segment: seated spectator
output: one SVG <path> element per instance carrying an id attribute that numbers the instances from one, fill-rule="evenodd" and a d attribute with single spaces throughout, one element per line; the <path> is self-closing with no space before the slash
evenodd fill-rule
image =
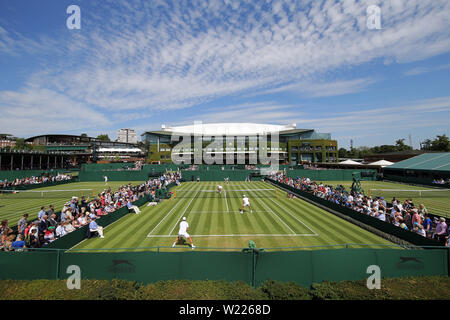
<path id="1" fill-rule="evenodd" d="M 424 231 L 426 232 L 426 236 L 429 238 L 431 238 L 432 234 L 432 228 L 433 230 L 432 222 L 428 215 L 429 214 L 425 214 L 423 223 Z"/>
<path id="2" fill-rule="evenodd" d="M 376 218 L 382 221 L 386 221 L 386 217 L 384 211 L 380 210 L 379 212 L 378 210 L 378 216 L 377 214 Z"/>
<path id="3" fill-rule="evenodd" d="M 89 225 L 89 228 L 91 232 L 98 232 L 100 238 L 104 238 L 103 232 L 103 228 L 96 223 L 96 218 L 94 217 L 91 221 Z"/>
<path id="4" fill-rule="evenodd" d="M 447 233 L 447 226 L 445 218 L 441 217 L 439 220 L 439 222 L 436 226 L 435 234 L 434 234 L 433 238 L 437 240 L 443 246 L 445 245 Z"/>
<path id="5" fill-rule="evenodd" d="M 38 248 L 40 245 L 39 239 L 37 231 L 37 228 L 33 228 L 35 229 L 31 229 L 27 240 L 26 238 L 27 247 L 32 248 Z"/>
<path id="6" fill-rule="evenodd" d="M 24 234 L 25 228 L 26 228 L 28 224 L 27 219 L 28 219 L 28 215 L 29 214 L 25 213 L 22 218 L 18 221 L 18 233 L 20 234 Z"/>
<path id="7" fill-rule="evenodd" d="M 12 246 L 12 244 L 15 240 L 16 236 L 14 234 L 10 234 L 5 240 L 3 244 L 3 251 L 12 251 L 14 250 Z"/>
<path id="8" fill-rule="evenodd" d="M 16 242 L 15 240 L 12 244 L 12 248 L 16 251 L 20 251 L 24 249 L 26 244 L 25 245 L 24 236 L 21 234 L 20 233 L 17 237 Z"/>
<path id="9" fill-rule="evenodd" d="M 48 231 L 47 229 L 44 235 L 44 243 L 47 244 L 53 242 L 55 239 L 55 237 L 53 232 L 55 228 L 53 227 L 49 227 Z"/>
<path id="10" fill-rule="evenodd" d="M 72 232 L 76 230 L 73 226 L 70 221 L 66 221 L 64 224 L 64 225 L 66 232 L 67 233 L 68 233 Z"/>
<path id="11" fill-rule="evenodd" d="M 56 227 L 55 234 L 56 232 L 56 237 L 60 238 L 61 237 L 62 237 L 67 234 L 66 229 L 65 231 L 64 225 L 65 224 L 61 223 Z"/>
<path id="12" fill-rule="evenodd" d="M 87 224 L 88 224 L 85 214 L 80 214 L 80 215 L 78 219 L 78 223 L 82 226 L 86 225 Z"/>
<path id="13" fill-rule="evenodd" d="M 128 198 L 127 202 L 127 206 L 129 210 L 135 210 L 133 211 L 137 214 L 141 213 L 140 208 L 135 205 L 133 205 L 130 198 Z"/>

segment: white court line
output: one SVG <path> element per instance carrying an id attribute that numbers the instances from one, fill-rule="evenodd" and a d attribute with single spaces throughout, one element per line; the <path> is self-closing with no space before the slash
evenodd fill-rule
<path id="1" fill-rule="evenodd" d="M 223 234 L 219 235 L 189 235 L 192 237 L 245 237 L 250 236 L 275 237 L 287 237 L 314 236 L 318 236 L 318 234 Z M 150 235 L 146 237 L 153 238 L 165 238 L 174 237 L 171 235 Z"/>
<path id="2" fill-rule="evenodd" d="M 190 211 L 189 214 L 193 213 L 194 214 L 208 213 L 206 214 L 214 213 L 230 213 L 230 211 Z M 253 210 L 254 213 L 270 213 L 269 211 L 265 211 L 261 210 L 262 211 L 257 210 Z M 238 210 L 234 213 L 239 213 L 239 210 Z M 233 213 L 232 211 L 231 213 Z"/>
<path id="3" fill-rule="evenodd" d="M 295 216 L 288 211 L 286 209 L 285 212 L 292 216 L 295 219 L 301 223 L 306 227 L 312 232 L 317 235 L 319 235 L 307 225 Z M 269 198 L 270 200 L 276 204 L 277 204 L 273 199 Z"/>
<path id="4" fill-rule="evenodd" d="M 229 212 L 228 202 L 227 198 L 226 191 L 224 192 L 225 196 L 225 200 L 226 204 L 227 212 Z"/>
<path id="5" fill-rule="evenodd" d="M 266 205 L 262 200 L 261 202 L 266 208 L 267 209 L 279 219 L 292 233 L 292 234 L 296 234 L 297 233 L 293 231 L 286 223 L 286 222 L 283 221 L 274 211 L 270 209 L 270 207 Z"/>
<path id="6" fill-rule="evenodd" d="M 174 206 L 163 218 L 152 230 L 147 236 L 148 238 L 153 232 L 165 219 L 176 207 L 180 202 L 181 204 L 181 201 L 177 202 Z"/>
<path id="7" fill-rule="evenodd" d="M 169 234 L 169 236 L 170 236 L 175 228 L 178 224 L 178 222 L 184 215 L 192 202 L 195 198 L 195 195 L 190 201 L 185 209 L 178 219 L 174 226 L 171 230 Z M 198 191 L 197 192 L 198 194 Z"/>

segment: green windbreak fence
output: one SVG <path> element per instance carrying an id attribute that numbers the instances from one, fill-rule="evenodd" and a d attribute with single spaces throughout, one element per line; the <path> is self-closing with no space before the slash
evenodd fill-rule
<path id="1" fill-rule="evenodd" d="M 222 181 L 228 177 L 232 181 L 244 181 L 248 175 L 252 172 L 244 170 L 240 171 L 236 170 L 223 170 L 199 171 L 195 171 L 184 170 L 182 173 L 183 179 L 187 181 L 191 181 L 200 178 L 200 181 Z"/>
<path id="2" fill-rule="evenodd" d="M 48 174 L 55 175 L 59 173 L 65 173 L 69 171 L 70 170 L 62 169 L 52 169 L 50 170 L 4 170 L 0 171 L 0 180 L 6 180 L 4 179 L 11 181 L 17 178 L 20 179 L 35 176 L 40 176 L 44 174 Z"/>
<path id="3" fill-rule="evenodd" d="M 346 169 L 338 170 L 317 170 L 297 169 L 292 170 L 286 170 L 286 175 L 291 178 L 303 177 L 307 177 L 312 180 L 319 181 L 352 181 L 352 174 L 355 172 L 361 173 L 361 180 L 373 181 L 376 180 L 377 175 L 377 171 L 372 169 L 362 170 L 344 170 Z"/>
<path id="4" fill-rule="evenodd" d="M 80 171 L 79 176 L 79 181 L 83 182 L 86 181 L 104 181 L 104 176 L 108 176 L 108 181 L 145 181 L 149 179 L 148 173 L 141 171 L 135 171 L 129 170 L 131 171 Z"/>
<path id="5" fill-rule="evenodd" d="M 36 184 L 22 185 L 10 187 L 5 189 L 6 190 L 30 190 L 39 188 L 48 187 L 66 184 L 72 183 L 78 181 L 78 177 L 75 177 L 70 180 L 53 182 L 42 183 L 40 184 Z"/>
<path id="6" fill-rule="evenodd" d="M 428 250 L 364 249 L 345 249 L 273 252 L 198 252 L 189 250 L 184 252 L 128 252 L 106 253 L 64 253 L 60 250 L 27 252 L 2 252 L 0 262 L 0 279 L 17 279 L 21 280 L 44 279 L 68 279 L 67 267 L 74 265 L 80 267 L 82 279 L 123 279 L 147 283 L 163 280 L 212 280 L 243 281 L 257 287 L 265 280 L 292 281 L 304 286 L 323 281 L 335 281 L 364 279 L 368 277 L 367 268 L 372 265 L 380 266 L 381 277 L 427 276 L 434 275 L 448 276 L 448 248 Z"/>

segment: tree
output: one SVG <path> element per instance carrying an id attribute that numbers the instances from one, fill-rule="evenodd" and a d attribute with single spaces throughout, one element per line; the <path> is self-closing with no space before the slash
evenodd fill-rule
<path id="1" fill-rule="evenodd" d="M 397 151 L 403 151 L 412 150 L 412 147 L 405 144 L 404 141 L 406 139 L 398 139 L 396 142 Z"/>
<path id="2" fill-rule="evenodd" d="M 448 137 L 444 134 L 442 135 L 437 135 L 436 139 L 431 142 L 431 147 L 433 151 L 443 151 L 447 152 L 450 151 L 450 141 Z"/>
<path id="3" fill-rule="evenodd" d="M 101 134 L 97 136 L 97 139 L 101 141 L 109 141 L 107 142 L 111 141 L 108 135 L 106 134 Z"/>
<path id="4" fill-rule="evenodd" d="M 32 150 L 33 148 L 33 146 L 31 145 L 26 143 L 24 138 L 17 138 L 16 141 L 15 146 L 14 144 L 13 150 Z"/>
<path id="5" fill-rule="evenodd" d="M 87 137 L 87 134 L 85 133 L 83 133 L 79 136 L 83 137 Z"/>
<path id="6" fill-rule="evenodd" d="M 348 152 L 345 148 L 339 148 L 338 153 L 338 157 L 341 158 L 347 158 Z"/>

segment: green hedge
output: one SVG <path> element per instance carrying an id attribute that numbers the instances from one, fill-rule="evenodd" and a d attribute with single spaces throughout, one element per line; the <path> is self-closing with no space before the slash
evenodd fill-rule
<path id="1" fill-rule="evenodd" d="M 292 282 L 265 281 L 259 288 L 255 289 L 243 282 L 207 281 L 190 281 L 186 280 L 166 281 L 145 285 L 135 282 L 123 280 L 86 280 L 82 281 L 80 290 L 67 290 L 66 280 L 35 280 L 31 281 L 9 280 L 0 281 L 0 300 L 7 300 L 164 300 L 180 300 L 184 299 L 193 300 L 331 300 L 400 300 L 450 300 L 450 277 L 416 277 L 411 278 L 381 279 L 381 289 L 368 290 L 364 281 L 325 282 L 318 284 L 313 284 L 310 288 L 306 288 Z"/>

